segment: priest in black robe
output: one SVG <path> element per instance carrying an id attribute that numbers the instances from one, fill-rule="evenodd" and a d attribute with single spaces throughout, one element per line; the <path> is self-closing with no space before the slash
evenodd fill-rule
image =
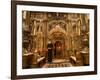
<path id="1" fill-rule="evenodd" d="M 53 45 L 51 41 L 49 41 L 47 45 L 48 51 L 48 63 L 51 63 L 52 62 L 53 52 Z"/>

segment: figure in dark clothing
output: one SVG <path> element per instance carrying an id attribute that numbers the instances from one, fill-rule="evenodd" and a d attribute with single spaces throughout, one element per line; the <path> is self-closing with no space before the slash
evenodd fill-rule
<path id="1" fill-rule="evenodd" d="M 52 61 L 53 49 L 53 43 L 52 45 L 51 41 L 49 41 L 47 46 L 48 50 L 48 62 L 51 63 Z"/>

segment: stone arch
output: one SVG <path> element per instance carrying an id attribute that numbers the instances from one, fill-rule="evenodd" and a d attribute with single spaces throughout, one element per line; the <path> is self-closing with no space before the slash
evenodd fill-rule
<path id="1" fill-rule="evenodd" d="M 61 26 L 57 25 L 55 26 L 57 27 L 53 28 L 49 33 L 48 31 L 48 39 L 50 39 L 54 45 L 57 41 L 60 42 L 61 42 L 63 50 L 62 51 L 62 55 L 64 58 L 65 52 L 66 43 L 67 41 L 66 42 L 67 37 L 66 39 L 67 35 L 66 31 L 59 27 Z"/>
<path id="2" fill-rule="evenodd" d="M 49 22 L 48 21 L 48 26 L 49 26 L 48 30 L 50 31 L 51 30 L 50 27 L 51 25 L 55 26 L 60 24 L 60 22 L 66 25 L 67 25 L 66 21 L 60 20 L 53 20 Z M 63 25 L 62 24 L 62 26 L 63 26 Z M 60 27 L 61 27 L 61 26 L 60 25 Z M 66 28 L 66 27 L 65 26 L 65 28 Z"/>
<path id="3" fill-rule="evenodd" d="M 61 33 L 65 35 L 66 37 L 67 35 L 66 31 L 59 27 L 61 26 L 58 25 L 49 32 L 48 33 L 49 37 L 50 36 L 54 33 Z"/>

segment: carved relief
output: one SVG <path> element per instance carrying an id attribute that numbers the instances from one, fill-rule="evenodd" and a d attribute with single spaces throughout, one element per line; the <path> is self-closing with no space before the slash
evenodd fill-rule
<path id="1" fill-rule="evenodd" d="M 47 50 L 47 44 L 50 39 L 53 44 L 54 48 L 54 50 L 58 53 L 56 57 L 59 58 L 59 57 L 65 59 L 70 60 L 71 55 L 72 56 L 77 57 L 76 53 L 79 53 L 82 48 L 88 47 L 89 50 L 89 15 L 87 14 L 70 13 L 64 13 L 42 12 L 32 12 L 27 11 L 23 12 L 23 34 L 26 34 L 30 36 L 25 40 L 29 41 L 27 46 L 31 46 L 30 45 L 33 47 L 30 47 L 33 53 L 35 53 L 35 51 L 39 52 L 40 55 L 42 55 L 46 56 Z M 27 36 L 23 35 L 23 39 Z M 25 45 L 24 39 L 23 42 Z M 31 37 L 33 38 L 28 38 Z M 25 32 L 26 31 L 28 32 Z M 58 56 L 59 55 L 61 56 Z"/>

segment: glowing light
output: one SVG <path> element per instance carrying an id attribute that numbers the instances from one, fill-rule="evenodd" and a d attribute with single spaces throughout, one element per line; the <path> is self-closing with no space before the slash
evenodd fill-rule
<path id="1" fill-rule="evenodd" d="M 56 28 L 60 28 L 60 26 L 58 25 L 56 25 Z"/>
<path id="2" fill-rule="evenodd" d="M 37 52 L 37 50 L 36 48 L 34 52 Z"/>

